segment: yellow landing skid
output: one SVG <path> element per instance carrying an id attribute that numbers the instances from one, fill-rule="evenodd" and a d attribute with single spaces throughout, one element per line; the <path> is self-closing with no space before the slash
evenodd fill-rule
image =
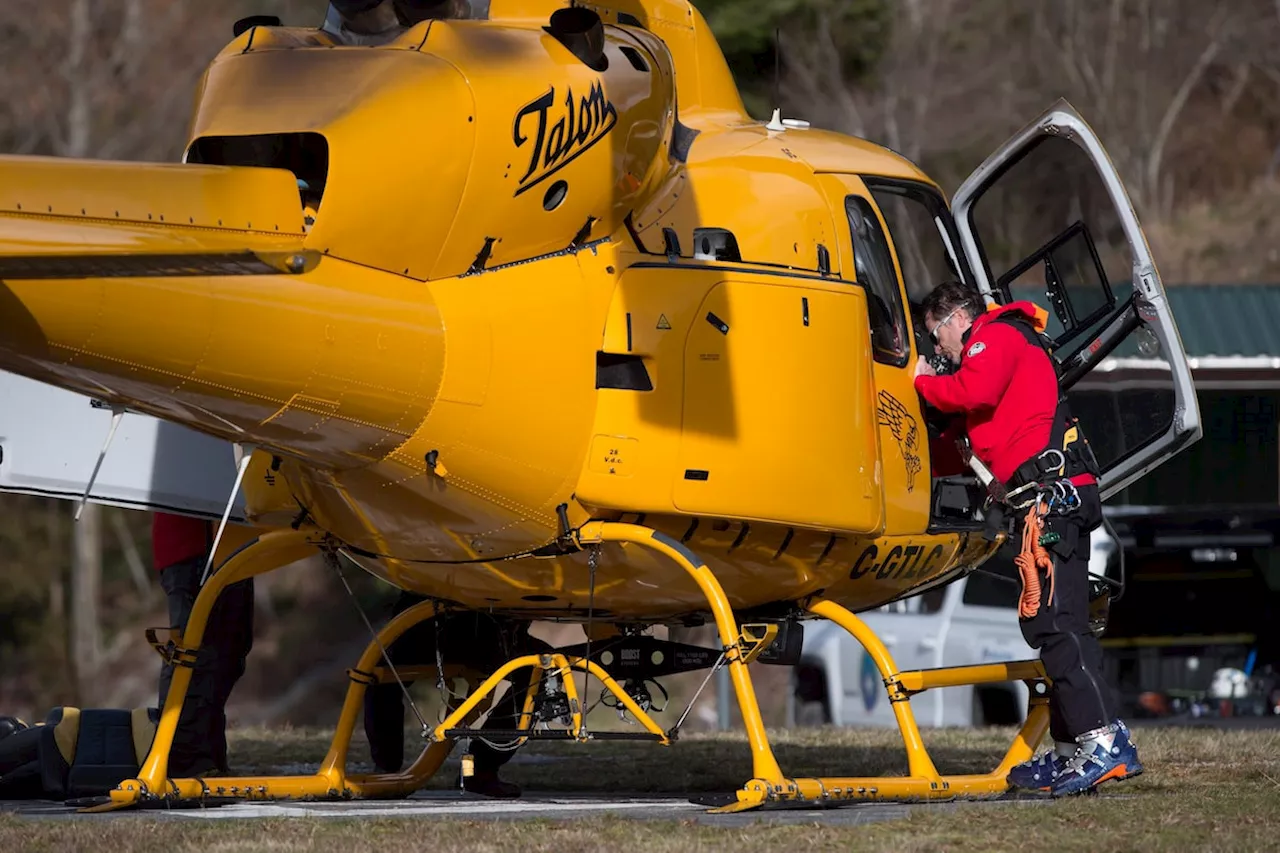
<path id="1" fill-rule="evenodd" d="M 457 739 L 475 735 L 525 740 L 550 736 L 577 741 L 641 738 L 669 746 L 671 739 L 601 667 L 586 659 L 556 653 L 524 656 L 512 660 L 490 675 L 429 734 L 429 743 L 410 768 L 397 774 L 347 774 L 346 758 L 367 685 L 395 679 L 379 665 L 384 650 L 408 629 L 436 614 L 434 602 L 423 602 L 400 613 L 380 630 L 349 674 L 350 683 L 330 749 L 318 771 L 313 775 L 188 779 L 168 779 L 168 757 L 196 655 L 214 601 L 226 586 L 316 554 L 326 546 L 324 539 L 306 531 L 276 531 L 238 552 L 206 582 L 195 602 L 185 632 L 162 651 L 177 664 L 151 750 L 137 778 L 120 783 L 108 800 L 85 811 L 107 811 L 137 806 L 208 802 L 220 798 L 257 800 L 393 798 L 407 796 L 424 785 L 443 764 Z M 921 801 L 994 796 L 1007 790 L 1006 774 L 1015 765 L 1029 759 L 1049 728 L 1048 683 L 1039 660 L 899 672 L 885 646 L 859 618 L 836 603 L 820 599 L 807 604 L 811 613 L 839 624 L 865 647 L 883 678 L 907 752 L 908 776 L 793 778 L 784 775 L 769 744 L 747 664 L 774 640 L 776 626 L 738 625 L 719 582 L 707 566 L 680 543 L 647 527 L 610 522 L 591 522 L 582 528 L 577 538 L 584 547 L 606 542 L 627 542 L 656 550 L 681 565 L 702 591 L 711 607 L 747 733 L 753 761 L 753 777 L 736 794 L 736 799 L 711 811 L 732 812 L 764 807 L 826 806 L 857 801 Z M 928 689 L 1009 681 L 1025 680 L 1032 694 L 1027 718 L 1000 764 L 989 774 L 940 776 L 925 748 L 910 706 L 910 697 Z M 516 731 L 479 733 L 468 728 L 486 709 L 498 684 L 522 668 L 531 669 L 531 687 L 558 675 L 568 704 L 568 725 L 561 729 L 533 729 L 536 689 L 528 690 Z M 573 673 L 586 672 L 598 679 L 645 729 L 646 733 L 589 732 Z M 402 679 L 435 676 L 435 667 L 398 667 Z"/>
<path id="2" fill-rule="evenodd" d="M 822 805 L 859 801 L 920 801 L 993 796 L 1008 790 L 1006 775 L 1013 766 L 1030 759 L 1049 726 L 1048 682 L 1039 660 L 905 672 L 898 671 L 886 647 L 860 618 L 834 602 L 818 599 L 807 606 L 814 615 L 831 620 L 852 634 L 866 649 L 883 677 L 907 753 L 909 775 L 905 777 L 852 777 L 788 778 L 782 773 L 768 741 L 741 643 L 739 630 L 726 597 L 715 575 L 696 555 L 675 540 L 649 528 L 612 522 L 595 522 L 584 526 L 579 537 L 581 543 L 628 542 L 656 550 L 681 565 L 699 586 L 711 605 L 752 751 L 754 776 L 737 794 L 737 801 L 712 810 L 716 812 L 736 812 L 769 805 Z M 990 774 L 946 776 L 939 775 L 923 743 L 909 703 L 910 696 L 934 688 L 1001 682 L 1012 680 L 1027 681 L 1032 696 L 1027 718 L 1000 764 Z"/>

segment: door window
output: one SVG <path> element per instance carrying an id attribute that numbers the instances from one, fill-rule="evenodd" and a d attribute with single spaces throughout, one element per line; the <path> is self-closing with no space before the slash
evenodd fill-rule
<path id="1" fill-rule="evenodd" d="M 1089 332 L 1096 333 L 1105 317 L 1132 294 L 1133 259 L 1119 215 L 1102 179 L 1086 152 L 1070 140 L 1044 136 L 1008 166 L 993 187 L 976 199 L 970 214 L 979 249 L 991 273 L 993 286 L 1005 300 L 1031 298 L 1050 312 L 1046 334 L 1054 340 L 1063 358 L 1089 341 Z"/>
<path id="2" fill-rule="evenodd" d="M 958 253 L 958 242 L 951 217 L 942 198 L 930 188 L 918 183 L 863 176 L 863 180 L 884 217 L 901 269 L 908 301 L 917 305 L 939 284 L 947 280 L 968 281 Z"/>
<path id="3" fill-rule="evenodd" d="M 851 195 L 846 198 L 846 211 L 851 231 L 857 281 L 866 288 L 873 355 L 876 361 L 897 366 L 906 365 L 909 355 L 905 316 L 898 280 L 887 241 L 875 211 L 866 199 Z"/>

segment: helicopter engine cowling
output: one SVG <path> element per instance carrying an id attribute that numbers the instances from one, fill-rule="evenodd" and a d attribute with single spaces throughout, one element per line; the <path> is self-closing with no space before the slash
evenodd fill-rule
<path id="1" fill-rule="evenodd" d="M 270 28 L 240 37 L 209 67 L 196 109 L 190 151 L 208 151 L 246 137 L 320 137 L 326 148 L 327 167 L 323 176 L 307 176 L 307 189 L 315 194 L 316 216 L 307 245 L 326 254 L 421 280 L 441 279 L 549 255 L 620 231 L 626 216 L 646 203 L 677 164 L 669 154 L 675 117 L 671 59 L 658 42 L 616 27 L 603 28 L 602 60 L 589 65 L 574 53 L 576 33 L 450 20 L 422 22 L 381 46 L 337 46 L 326 32 Z M 257 164 L 289 168 L 289 163 L 274 161 Z M 206 153 L 199 162 L 220 162 Z M 256 165 L 241 159 L 227 165 Z"/>

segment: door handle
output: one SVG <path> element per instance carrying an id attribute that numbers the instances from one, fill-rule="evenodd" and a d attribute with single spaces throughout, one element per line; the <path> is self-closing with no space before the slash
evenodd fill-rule
<path id="1" fill-rule="evenodd" d="M 933 651 L 937 650 L 939 644 L 937 637 L 926 637 L 921 640 L 919 644 L 919 651 Z"/>
<path id="2" fill-rule="evenodd" d="M 880 639 L 885 646 L 892 646 L 897 643 L 897 639 L 896 635 L 881 635 Z"/>

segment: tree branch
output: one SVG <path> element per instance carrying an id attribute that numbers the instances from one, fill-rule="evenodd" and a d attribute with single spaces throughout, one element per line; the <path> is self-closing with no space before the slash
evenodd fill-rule
<path id="1" fill-rule="evenodd" d="M 1184 79 L 1164 112 L 1148 155 L 1146 167 L 1146 183 L 1151 193 L 1159 194 L 1160 178 L 1164 150 L 1171 132 L 1193 89 L 1221 48 L 1223 35 L 1221 28 L 1214 26 L 1214 35 Z M 1152 198 L 1161 214 L 1168 212 L 1158 205 L 1157 199 Z"/>

